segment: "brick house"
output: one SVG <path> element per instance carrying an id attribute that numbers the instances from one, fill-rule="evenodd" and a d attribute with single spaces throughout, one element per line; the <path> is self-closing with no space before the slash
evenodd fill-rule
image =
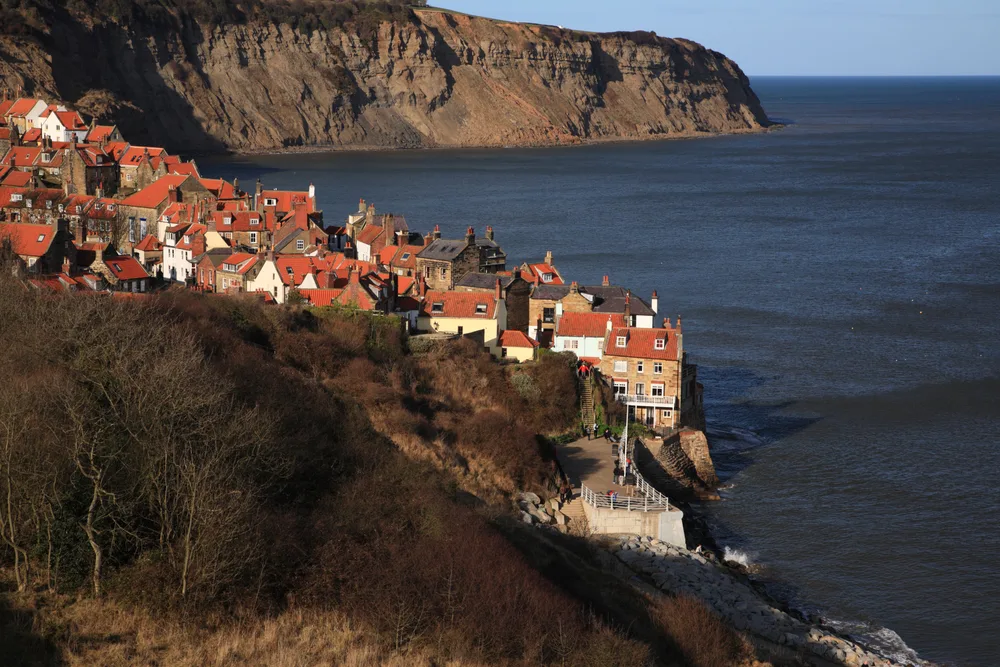
<path id="1" fill-rule="evenodd" d="M 507 327 L 506 307 L 502 295 L 502 288 L 496 283 L 493 293 L 442 291 L 421 289 L 420 305 L 417 320 L 417 330 L 425 332 L 448 333 L 475 339 L 496 358 L 502 358 L 502 349 L 499 344 L 500 335 Z"/>
<path id="2" fill-rule="evenodd" d="M 150 233 L 156 233 L 158 239 L 163 241 L 166 229 L 169 225 L 165 222 L 161 224 L 161 216 L 170 204 L 201 204 L 212 199 L 212 195 L 196 178 L 185 175 L 167 175 L 157 180 L 147 187 L 124 198 L 119 205 L 124 222 L 127 227 L 127 248 L 131 251 L 131 244 L 136 243 Z"/>
<path id="3" fill-rule="evenodd" d="M 212 249 L 196 257 L 191 261 L 194 265 L 195 277 L 195 285 L 200 289 L 207 292 L 216 292 L 218 283 L 217 272 L 223 264 L 233 253 L 227 249 Z"/>
<path id="4" fill-rule="evenodd" d="M 683 424 L 698 424 L 702 413 L 701 389 L 696 380 L 696 367 L 686 364 L 680 319 L 674 328 L 667 319 L 661 328 L 616 327 L 609 318 L 604 343 L 604 354 L 599 365 L 600 374 L 612 388 L 617 399 L 627 404 L 630 417 L 661 432 L 677 428 Z"/>
<path id="5" fill-rule="evenodd" d="M 417 274 L 423 277 L 431 289 L 440 290 L 450 290 L 469 273 L 482 273 L 495 274 L 506 269 L 506 256 L 502 249 L 493 241 L 493 229 L 488 227 L 486 238 L 477 239 L 473 228 L 469 226 L 465 239 L 461 240 L 441 239 L 437 227 L 433 236 L 425 240 L 425 246 L 416 259 Z"/>
<path id="6" fill-rule="evenodd" d="M 560 273 L 553 264 L 553 257 L 551 251 L 547 251 L 543 263 L 530 263 L 526 262 L 522 265 L 521 269 L 523 277 L 529 282 L 533 284 L 542 284 L 563 285 L 564 281 Z"/>
<path id="7" fill-rule="evenodd" d="M 509 275 L 498 275 L 478 273 L 466 274 L 456 286 L 454 291 L 465 292 L 492 292 L 495 288 L 496 280 L 500 280 L 503 297 L 506 303 L 507 317 L 507 330 L 518 331 L 527 334 L 529 329 L 530 317 L 529 317 L 532 288 L 531 284 L 522 278 L 520 270 L 515 270 Z"/>
<path id="8" fill-rule="evenodd" d="M 66 192 L 93 195 L 99 194 L 112 196 L 117 193 L 119 186 L 119 169 L 112 156 L 99 147 L 91 146 L 76 146 L 65 149 L 60 174 L 61 181 Z"/>
<path id="9" fill-rule="evenodd" d="M 256 277 L 263 263 L 259 256 L 246 253 L 237 252 L 229 255 L 215 272 L 215 283 L 216 291 L 221 293 L 244 292 L 248 291 L 248 283 Z"/>
<path id="10" fill-rule="evenodd" d="M 34 274 L 44 274 L 58 271 L 63 266 L 65 259 L 70 259 L 72 265 L 76 263 L 76 250 L 64 225 L 31 224 L 27 223 L 2 223 L 0 227 L 0 241 L 5 242 L 9 241 L 14 252 L 23 262 L 28 271 Z"/>
<path id="11" fill-rule="evenodd" d="M 592 301 L 581 290 L 576 282 L 569 285 L 541 284 L 534 287 L 529 301 L 529 312 L 528 335 L 541 343 L 543 347 L 550 347 L 558 317 L 565 313 L 582 313 L 591 312 L 593 308 Z"/>

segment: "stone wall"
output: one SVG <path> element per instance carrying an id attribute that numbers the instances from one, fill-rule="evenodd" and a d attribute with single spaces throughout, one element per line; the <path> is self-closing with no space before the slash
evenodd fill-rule
<path id="1" fill-rule="evenodd" d="M 602 508 L 597 508 L 585 503 L 584 508 L 591 534 L 631 535 L 652 537 L 662 541 L 682 547 L 686 547 L 683 526 L 683 512 L 673 507 L 668 511 L 649 511 Z M 643 498 L 639 497 L 634 501 L 641 503 Z"/>

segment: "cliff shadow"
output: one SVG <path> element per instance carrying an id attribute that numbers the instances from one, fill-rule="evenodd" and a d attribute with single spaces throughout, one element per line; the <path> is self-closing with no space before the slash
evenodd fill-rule
<path id="1" fill-rule="evenodd" d="M 3 664 L 31 667 L 59 667 L 66 664 L 61 651 L 51 639 L 37 634 L 34 627 L 34 613 L 30 610 L 13 608 L 7 596 L 7 591 L 0 590 L 0 654 Z"/>
<path id="2" fill-rule="evenodd" d="M 102 121 L 116 123 L 128 141 L 166 147 L 170 151 L 183 151 L 187 154 L 215 154 L 229 152 L 225 144 L 205 130 L 192 104 L 167 83 L 163 72 L 168 72 L 183 85 L 188 87 L 192 96 L 209 96 L 204 74 L 194 54 L 203 37 L 200 31 L 185 25 L 172 27 L 145 24 L 137 18 L 128 26 L 106 23 L 88 27 L 75 20 L 63 7 L 53 9 L 52 30 L 46 47 L 51 56 L 52 73 L 60 97 Z"/>

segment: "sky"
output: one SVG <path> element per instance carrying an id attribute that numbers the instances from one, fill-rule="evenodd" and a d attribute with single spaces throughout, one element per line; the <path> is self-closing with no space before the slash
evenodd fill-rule
<path id="1" fill-rule="evenodd" d="M 747 0 L 498 0 L 431 0 L 430 4 L 464 12 L 501 19 L 550 24 L 589 31 L 650 30 L 662 36 L 689 38 L 733 58 L 748 75 L 888 76 L 1000 75 L 1000 0 L 773 0 L 764 3 Z"/>

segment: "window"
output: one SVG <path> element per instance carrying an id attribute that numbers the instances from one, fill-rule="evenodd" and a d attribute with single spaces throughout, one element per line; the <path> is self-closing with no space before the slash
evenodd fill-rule
<path id="1" fill-rule="evenodd" d="M 82 212 L 82 207 L 79 205 L 78 204 L 75 208 L 76 213 L 79 214 Z"/>
<path id="2" fill-rule="evenodd" d="M 487 304 L 481 303 L 476 303 L 476 314 L 483 315 L 487 313 Z"/>
<path id="3" fill-rule="evenodd" d="M 258 242 L 258 233 L 256 232 L 250 232 L 249 235 L 249 241 L 251 245 L 256 245 Z"/>
<path id="4" fill-rule="evenodd" d="M 44 241 L 45 235 L 43 234 L 39 234 L 37 240 L 37 242 L 41 242 Z"/>
<path id="5" fill-rule="evenodd" d="M 636 369 L 638 373 L 643 373 L 644 371 L 644 362 L 640 360 L 640 361 L 637 362 L 637 369 Z"/>
<path id="6" fill-rule="evenodd" d="M 628 385 L 627 381 L 614 380 L 614 392 L 615 396 L 622 396 L 627 395 L 628 391 Z"/>
<path id="7" fill-rule="evenodd" d="M 543 308 L 543 322 L 548 323 L 553 323 L 555 319 L 555 308 Z"/>
<path id="8" fill-rule="evenodd" d="M 664 384 L 651 384 L 651 396 L 656 397 L 664 397 Z"/>
<path id="9" fill-rule="evenodd" d="M 287 266 L 286 269 L 286 273 L 290 276 L 292 276 L 294 272 L 293 271 L 293 267 L 289 266 Z"/>
<path id="10" fill-rule="evenodd" d="M 634 387 L 634 392 L 636 396 L 645 396 L 645 387 L 643 383 L 636 383 Z"/>
<path id="11" fill-rule="evenodd" d="M 144 239 L 147 234 L 148 224 L 146 218 L 140 218 L 139 223 L 140 221 L 140 237 Z"/>
<path id="12" fill-rule="evenodd" d="M 257 217 L 251 217 L 249 220 L 249 224 L 253 226 L 255 226 L 259 225 L 259 218 Z"/>
<path id="13" fill-rule="evenodd" d="M 129 242 L 135 243 L 135 239 L 136 231 L 135 225 L 134 218 L 131 218 L 129 224 Z"/>
<path id="14" fill-rule="evenodd" d="M 653 373 L 657 375 L 662 374 L 663 366 L 663 364 L 659 362 L 655 362 L 653 365 Z"/>
<path id="15" fill-rule="evenodd" d="M 130 182 L 133 180 L 133 175 L 130 171 L 126 176 L 126 180 Z"/>
<path id="16" fill-rule="evenodd" d="M 273 198 L 265 198 L 264 201 L 264 205 L 267 206 L 276 206 L 277 204 L 277 200 Z"/>
<path id="17" fill-rule="evenodd" d="M 661 350 L 665 349 L 665 339 L 661 338 L 657 338 L 654 343 L 654 349 Z"/>
<path id="18" fill-rule="evenodd" d="M 229 216 L 223 217 L 223 221 L 224 225 L 231 225 L 233 219 Z"/>
<path id="19" fill-rule="evenodd" d="M 501 348 L 501 356 L 502 358 L 506 358 L 508 354 L 508 348 L 504 347 L 505 348 Z"/>
<path id="20" fill-rule="evenodd" d="M 575 339 L 572 340 L 568 342 L 568 349 L 572 349 L 574 350 L 578 349 L 579 345 L 579 341 Z"/>
<path id="21" fill-rule="evenodd" d="M 296 242 L 296 249 L 299 250 L 303 250 L 305 246 L 305 243 L 303 239 L 298 239 Z"/>
<path id="22" fill-rule="evenodd" d="M 616 346 L 619 347 L 625 347 L 626 345 L 626 337 L 624 336 L 617 336 L 616 339 Z"/>
<path id="23" fill-rule="evenodd" d="M 597 343 L 598 350 L 603 352 L 604 347 L 604 343 L 603 339 L 599 339 Z"/>
<path id="24" fill-rule="evenodd" d="M 51 209 L 52 207 L 52 201 L 50 200 L 46 200 L 46 209 Z"/>
<path id="25" fill-rule="evenodd" d="M 447 271 L 448 271 L 446 267 L 442 268 L 441 269 L 441 279 L 447 279 Z"/>
<path id="26" fill-rule="evenodd" d="M 59 213 L 64 212 L 65 208 L 63 204 L 59 204 L 58 207 L 58 211 L 61 212 Z"/>
<path id="27" fill-rule="evenodd" d="M 667 409 L 663 409 L 662 414 L 664 419 L 670 419 L 672 414 L 671 410 Z"/>
<path id="28" fill-rule="evenodd" d="M 436 302 L 432 304 L 432 313 L 443 313 L 444 307 L 443 302 Z"/>
<path id="29" fill-rule="evenodd" d="M 628 363 L 629 362 L 625 361 L 618 360 L 614 362 L 614 372 L 619 373 L 626 373 L 628 370 Z"/>
<path id="30" fill-rule="evenodd" d="M 11 201 L 15 202 L 19 202 L 23 200 L 23 195 L 18 193 L 17 193 L 11 195 Z"/>

